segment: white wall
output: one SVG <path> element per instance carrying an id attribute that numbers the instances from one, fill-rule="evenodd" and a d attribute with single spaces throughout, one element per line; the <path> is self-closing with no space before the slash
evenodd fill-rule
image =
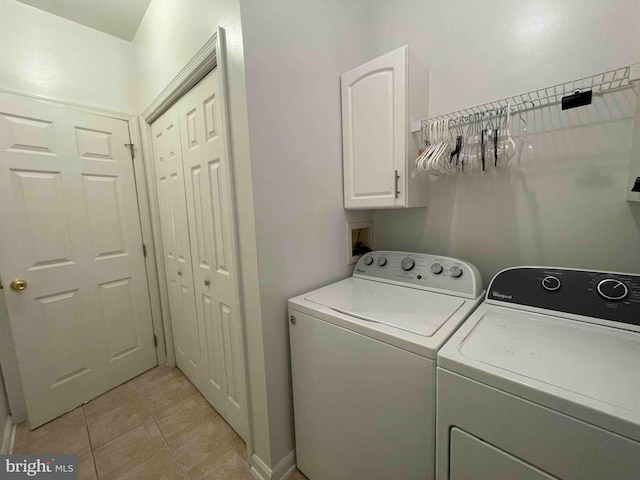
<path id="1" fill-rule="evenodd" d="M 461 257 L 478 265 L 486 283 L 503 267 L 525 264 L 536 264 L 640 272 L 640 205 L 625 202 L 635 96 L 630 90 L 594 99 L 594 105 L 563 113 L 558 107 L 537 110 L 526 115 L 532 152 L 526 151 L 520 164 L 505 170 L 440 179 L 430 184 L 428 208 L 375 213 L 378 248 L 420 251 Z M 410 0 L 399 2 L 372 0 L 373 46 L 378 55 L 405 43 L 430 66 L 430 115 L 436 115 L 640 61 L 640 10 L 636 1 L 569 0 L 561 2 L 542 0 L 524 2 L 489 0 L 483 2 Z M 517 117 L 513 124 L 524 125 Z"/>
<path id="2" fill-rule="evenodd" d="M 251 409 L 253 451 L 267 462 L 271 455 L 269 432 L 270 419 L 267 410 L 266 388 L 257 259 L 251 173 L 251 162 L 249 146 L 243 44 L 238 0 L 153 0 L 150 5 L 133 42 L 138 51 L 140 70 L 140 112 L 144 110 L 186 64 L 220 26 L 226 29 L 231 143 L 232 147 L 242 286 L 242 299 L 246 328 Z"/>
<path id="3" fill-rule="evenodd" d="M 218 25 L 224 26 L 231 42 L 231 59 L 235 60 L 234 55 L 241 55 L 240 16 L 238 0 L 217 0 L 213 1 L 199 0 L 152 0 L 133 41 L 138 50 L 140 67 L 140 87 L 141 91 L 140 106 L 141 111 L 147 107 L 212 35 L 217 29 Z"/>
<path id="4" fill-rule="evenodd" d="M 346 222 L 367 216 L 366 212 L 346 213 L 343 207 L 340 93 L 339 74 L 369 59 L 369 14 L 367 2 L 292 0 L 273 2 L 241 0 L 246 72 L 260 280 L 260 295 L 262 307 L 272 459 L 274 465 L 293 449 L 293 434 L 287 311 L 288 298 L 351 275 L 352 268 L 346 263 Z"/>
<path id="5" fill-rule="evenodd" d="M 131 43 L 122 40 L 12 0 L 0 0 L 0 88 L 129 113 L 137 113 L 137 70 L 135 50 Z"/>

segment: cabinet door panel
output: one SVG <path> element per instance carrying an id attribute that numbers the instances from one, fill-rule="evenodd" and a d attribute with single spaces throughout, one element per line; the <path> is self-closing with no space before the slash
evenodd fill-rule
<path id="1" fill-rule="evenodd" d="M 407 145 L 407 102 L 406 47 L 403 47 L 342 75 L 343 158 L 344 164 L 344 191 L 346 208 L 377 208 L 405 206 L 405 185 Z"/>

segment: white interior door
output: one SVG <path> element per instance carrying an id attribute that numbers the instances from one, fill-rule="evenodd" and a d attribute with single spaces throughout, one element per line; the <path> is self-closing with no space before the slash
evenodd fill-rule
<path id="1" fill-rule="evenodd" d="M 237 264 L 235 254 L 235 229 L 230 170 L 223 100 L 221 94 L 219 70 L 214 69 L 178 102 L 188 215 L 190 227 L 194 283 L 197 313 L 204 326 L 202 342 L 207 355 L 202 392 L 241 436 L 245 437 L 247 428 L 245 394 L 244 359 L 237 279 Z"/>
<path id="2" fill-rule="evenodd" d="M 154 122 L 152 126 L 155 171 L 158 195 L 163 248 L 176 360 L 179 367 L 189 378 L 196 379 L 204 376 L 201 372 L 201 360 L 202 352 L 200 328 L 196 314 L 191 254 L 189 242 L 189 225 L 186 214 L 186 204 L 180 136 L 177 107 L 174 106 Z"/>
<path id="3" fill-rule="evenodd" d="M 157 364 L 132 160 L 126 145 L 130 140 L 127 122 L 0 92 L 0 271 L 5 287 L 7 304 L 31 427 L 36 427 L 93 398 Z M 14 279 L 25 279 L 28 288 L 18 292 L 9 286 Z"/>

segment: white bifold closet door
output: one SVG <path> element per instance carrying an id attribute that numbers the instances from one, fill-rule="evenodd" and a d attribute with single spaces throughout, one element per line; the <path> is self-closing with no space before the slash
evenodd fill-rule
<path id="1" fill-rule="evenodd" d="M 243 343 L 239 303 L 235 225 L 225 108 L 221 94 L 220 78 L 217 67 L 152 125 L 156 176 L 160 208 L 162 239 L 177 364 L 180 368 L 214 407 L 242 437 L 246 438 L 247 422 Z"/>

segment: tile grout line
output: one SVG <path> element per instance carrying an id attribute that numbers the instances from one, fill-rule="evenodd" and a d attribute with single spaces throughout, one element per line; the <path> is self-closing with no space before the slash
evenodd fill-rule
<path id="1" fill-rule="evenodd" d="M 89 453 L 91 454 L 93 464 L 93 468 L 96 479 L 99 478 L 94 454 L 94 450 L 89 429 L 88 424 L 87 418 L 85 410 L 85 404 L 81 405 L 85 427 L 87 434 L 90 449 Z"/>
<path id="2" fill-rule="evenodd" d="M 141 422 L 140 424 L 133 427 L 98 445 L 94 446 L 91 440 L 90 431 L 89 432 L 89 439 L 92 451 L 96 450 L 100 448 L 114 440 L 122 436 L 143 425 L 145 422 Z M 151 413 L 149 409 L 141 395 L 138 396 L 143 402 L 147 410 L 154 421 Z M 86 419 L 86 411 L 85 413 L 85 421 L 87 425 L 88 430 L 88 422 Z M 120 407 L 118 406 L 108 411 L 113 410 Z M 83 411 L 84 413 L 84 408 Z"/>
<path id="3" fill-rule="evenodd" d="M 149 407 L 145 398 L 144 395 L 140 394 L 141 397 L 145 406 L 148 410 L 150 414 L 152 419 L 156 425 L 167 445 L 167 447 L 171 455 L 183 476 L 184 480 L 188 480 L 188 478 L 182 467 L 181 463 L 179 462 L 175 453 L 158 422 L 153 412 Z M 136 387 L 137 390 L 137 384 Z"/>
<path id="4" fill-rule="evenodd" d="M 185 479 L 186 480 L 190 480 L 190 478 L 184 470 L 173 449 L 162 430 L 158 422 L 159 418 L 151 409 L 147 404 L 145 396 L 140 392 L 140 395 L 148 409 L 161 434 L 167 443 L 168 448 Z M 194 476 L 194 480 L 204 475 L 209 470 L 219 463 L 219 461 L 228 454 L 235 448 L 231 448 L 228 452 L 226 452 L 217 459 L 214 464 L 206 468 L 201 472 Z M 228 423 L 216 409 L 212 407 L 200 391 L 199 392 L 196 387 L 196 394 L 200 396 L 202 400 L 206 402 L 207 406 L 215 412 L 216 416 L 220 418 L 228 425 Z M 182 371 L 178 368 L 184 379 L 188 382 L 195 388 L 195 386 Z M 191 397 L 186 397 L 175 404 L 174 406 L 189 399 Z M 236 435 L 238 434 L 234 431 Z"/>
<path id="5" fill-rule="evenodd" d="M 135 380 L 153 369 L 151 369 L 131 379 L 125 383 L 131 382 L 133 385 L 140 399 L 142 400 L 145 407 L 149 413 L 154 423 L 157 427 L 166 443 L 166 447 L 170 449 L 169 445 L 154 417 L 153 414 L 147 404 L 145 399 L 140 390 Z M 140 462 L 135 465 L 130 469 L 124 472 L 114 479 L 115 480 L 125 475 L 164 449 L 164 447 L 159 450 L 154 452 Z M 96 447 L 97 449 L 130 432 L 143 425 L 143 423 L 134 427 L 107 441 Z M 97 465 L 95 459 L 94 450 L 91 443 L 91 439 L 89 435 L 90 446 L 93 448 L 91 450 L 94 461 L 94 468 L 97 476 L 99 480 L 99 475 L 97 469 Z M 88 432 L 88 423 L 85 416 L 85 422 Z M 84 409 L 83 405 L 83 414 L 85 414 Z"/>
<path id="6" fill-rule="evenodd" d="M 191 479 L 185 472 L 174 451 L 158 422 L 159 417 L 152 410 L 149 406 L 146 398 L 136 380 L 147 372 L 144 373 L 130 380 L 133 384 L 136 391 L 165 442 L 166 446 L 152 453 L 141 461 L 128 470 L 120 474 L 115 480 L 127 474 L 154 456 L 158 454 L 167 448 L 185 480 Z M 96 461 L 95 460 L 94 449 L 88 427 L 88 423 L 83 404 L 83 415 L 89 439 L 96 477 L 100 478 L 98 474 Z M 198 478 L 203 475 L 217 464 L 220 460 L 233 451 L 234 447 L 222 455 L 210 466 L 198 474 L 193 478 Z M 103 443 L 95 448 L 98 449 L 124 435 L 139 427 L 144 424 L 140 424 Z M 228 425 L 225 419 L 208 402 L 196 388 L 197 393 L 218 416 Z M 183 378 L 192 385 L 194 384 L 180 371 Z M 190 397 L 186 397 L 175 404 L 177 404 L 188 399 Z"/>
<path id="7" fill-rule="evenodd" d="M 164 449 L 164 447 L 156 451 L 155 451 L 138 463 L 133 466 L 128 470 L 117 476 L 112 480 L 117 480 L 123 476 L 130 472 L 145 462 L 160 452 Z M 148 411 L 154 423 L 158 428 L 166 443 L 166 447 L 170 448 L 168 443 L 156 421 L 143 396 L 141 395 L 134 381 L 134 386 L 144 404 Z M 103 443 L 101 446 L 105 445 L 110 442 L 122 436 L 143 425 L 142 422 L 141 424 L 116 437 L 108 442 Z M 97 472 L 97 465 L 96 467 L 96 474 Z M 94 462 L 95 464 L 95 457 Z"/>

